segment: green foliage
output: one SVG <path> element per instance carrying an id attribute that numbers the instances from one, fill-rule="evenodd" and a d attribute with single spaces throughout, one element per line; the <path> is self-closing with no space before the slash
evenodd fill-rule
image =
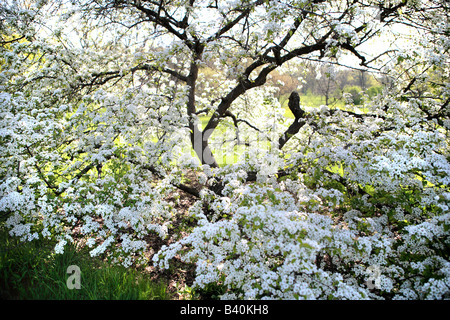
<path id="1" fill-rule="evenodd" d="M 383 87 L 381 86 L 373 86 L 367 89 L 367 93 L 370 99 L 371 98 L 372 98 L 380 94 L 381 94 Z"/>
<path id="2" fill-rule="evenodd" d="M 344 92 L 349 93 L 352 95 L 352 99 L 354 104 L 357 105 L 361 105 L 362 103 L 362 91 L 361 87 L 357 86 L 347 86 L 345 87 L 344 88 Z"/>
<path id="3" fill-rule="evenodd" d="M 228 287 L 220 283 L 210 283 L 201 288 L 195 288 L 193 292 L 199 297 L 206 300 L 216 300 L 220 299 L 221 296 L 226 293 Z"/>
<path id="4" fill-rule="evenodd" d="M 163 300 L 170 299 L 166 284 L 148 279 L 145 274 L 136 270 L 127 269 L 121 266 L 114 266 L 90 257 L 86 251 L 78 250 L 72 246 L 67 246 L 63 254 L 56 254 L 52 252 L 54 246 L 51 242 L 42 240 L 24 243 L 15 238 L 11 238 L 5 230 L 1 228 L 0 233 L 1 242 L 0 249 L 0 299 L 23 299 L 100 300 L 104 299 L 111 300 Z M 68 289 L 66 282 L 69 276 L 67 269 L 71 264 L 79 267 L 81 271 L 81 289 Z"/>

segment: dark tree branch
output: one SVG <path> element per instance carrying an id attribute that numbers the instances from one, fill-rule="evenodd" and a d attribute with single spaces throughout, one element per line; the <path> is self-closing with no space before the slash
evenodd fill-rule
<path id="1" fill-rule="evenodd" d="M 72 89 L 79 87 L 84 88 L 88 87 L 92 88 L 92 87 L 104 85 L 110 81 L 115 79 L 119 80 L 130 74 L 133 74 L 137 71 L 149 71 L 160 72 L 165 73 L 179 80 L 186 82 L 188 81 L 187 77 L 174 70 L 167 68 L 163 68 L 147 64 L 142 64 L 131 68 L 127 70 L 121 70 L 109 71 L 94 73 L 91 75 L 91 79 L 80 79 L 80 83 L 72 85 Z M 37 78 L 32 81 L 38 80 Z"/>
<path id="2" fill-rule="evenodd" d="M 54 185 L 49 181 L 47 180 L 40 167 L 36 164 L 35 163 L 35 167 L 41 179 L 44 181 L 48 188 L 50 188 L 57 196 L 63 193 L 58 191 L 58 187 Z M 27 152 L 30 157 L 34 157 L 28 145 L 25 146 Z"/>
<path id="3" fill-rule="evenodd" d="M 199 198 L 200 196 L 199 190 L 196 189 L 190 186 L 186 185 L 182 183 L 176 184 L 178 183 L 172 183 L 172 185 L 179 189 L 196 197 Z M 163 179 L 164 177 L 154 166 L 148 165 L 142 165 L 141 168 L 149 171 L 159 179 Z M 137 162 L 132 160 L 129 162 L 136 164 L 137 164 Z"/>
<path id="4" fill-rule="evenodd" d="M 4 40 L 0 41 L 0 45 L 4 45 L 9 44 L 14 42 L 19 41 L 25 38 L 25 36 L 21 36 L 19 37 L 14 39 L 8 40 Z"/>
<path id="5" fill-rule="evenodd" d="M 210 119 L 204 130 L 207 134 L 205 139 L 208 139 L 212 132 L 218 125 L 220 119 L 230 107 L 233 102 L 240 96 L 250 89 L 263 85 L 266 81 L 269 73 L 279 66 L 275 64 L 269 64 L 261 70 L 258 76 L 253 81 L 249 80 L 250 75 L 255 69 L 268 63 L 268 57 L 266 55 L 261 57 L 246 68 L 240 81 L 221 101 L 216 111 Z M 318 43 L 293 50 L 281 58 L 281 62 L 284 63 L 294 58 L 311 53 L 315 51 L 323 50 L 327 47 L 325 41 L 327 36 L 324 36 Z"/>
<path id="6" fill-rule="evenodd" d="M 261 130 L 249 123 L 247 120 L 243 119 L 237 119 L 238 124 L 240 122 L 244 123 L 251 128 L 258 132 L 261 132 Z"/>
<path id="7" fill-rule="evenodd" d="M 146 64 L 138 66 L 137 66 L 129 70 L 132 72 L 134 72 L 140 70 L 157 71 L 161 72 L 166 73 L 184 82 L 188 82 L 187 77 L 174 70 L 167 68 L 161 68 L 159 67 Z"/>
<path id="8" fill-rule="evenodd" d="M 162 27 L 182 41 L 191 49 L 192 49 L 194 45 L 192 41 L 188 40 L 186 32 L 188 15 L 186 15 L 182 21 L 176 20 L 168 15 L 168 13 L 166 17 L 161 16 L 161 9 L 166 12 L 162 3 L 158 3 L 158 12 L 155 11 L 143 6 L 140 1 L 135 1 L 133 4 L 134 7 L 143 13 L 144 13 L 148 20 Z M 184 32 L 180 32 L 174 28 L 178 28 L 184 30 Z"/>
<path id="9" fill-rule="evenodd" d="M 399 9 L 407 5 L 408 1 L 409 0 L 403 0 L 403 1 L 394 6 L 384 7 L 383 1 L 382 3 L 381 1 L 380 8 L 381 12 L 380 13 L 380 21 L 383 22 L 390 16 L 391 16 L 396 13 L 397 13 L 398 9 Z"/>
<path id="10" fill-rule="evenodd" d="M 265 0 L 258 0 L 253 3 L 246 6 L 248 7 L 242 11 L 240 15 L 239 15 L 233 20 L 228 23 L 219 30 L 213 35 L 209 37 L 206 41 L 206 42 L 210 42 L 215 40 L 219 38 L 224 34 L 230 30 L 244 18 L 248 16 L 253 8 L 262 4 L 266 2 Z"/>
<path id="11" fill-rule="evenodd" d="M 304 118 L 305 114 L 304 110 L 300 109 L 300 100 L 299 96 L 297 92 L 292 92 L 289 98 L 288 105 L 295 118 L 294 122 L 290 125 L 283 135 L 279 139 L 278 148 L 281 150 L 288 140 L 297 133 L 304 126 L 306 122 Z"/>
<path id="12" fill-rule="evenodd" d="M 278 148 L 281 150 L 284 146 L 289 140 L 292 137 L 297 133 L 298 133 L 301 128 L 307 123 L 304 119 L 295 119 L 294 121 L 285 132 L 279 139 L 278 144 Z"/>

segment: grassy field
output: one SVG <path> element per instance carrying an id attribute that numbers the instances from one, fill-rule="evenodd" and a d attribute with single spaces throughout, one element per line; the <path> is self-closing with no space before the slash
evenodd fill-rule
<path id="1" fill-rule="evenodd" d="M 27 243 L 21 243 L 17 239 L 10 237 L 6 231 L 0 227 L 0 299 L 39 300 L 168 300 L 172 298 L 167 289 L 167 284 L 161 282 L 157 283 L 147 278 L 145 274 L 136 270 L 108 264 L 96 258 L 91 258 L 86 250 L 77 250 L 73 247 L 67 247 L 63 254 L 52 254 L 53 244 L 44 240 L 39 240 Z M 81 289 L 69 289 L 67 283 L 72 273 L 66 271 L 72 265 L 78 266 L 81 272 L 80 279 Z"/>
<path id="2" fill-rule="evenodd" d="M 326 101 L 324 96 L 307 94 L 309 95 L 301 95 L 300 98 L 300 104 L 307 107 L 312 108 L 316 108 L 325 105 L 325 101 Z M 279 100 L 281 104 L 286 111 L 286 116 L 292 117 L 293 119 L 293 116 L 288 107 L 288 96 L 286 95 L 281 97 L 280 96 Z M 344 108 L 345 104 L 346 103 L 342 100 L 337 100 L 333 101 L 333 99 L 330 99 L 331 101 L 329 105 L 330 108 Z"/>

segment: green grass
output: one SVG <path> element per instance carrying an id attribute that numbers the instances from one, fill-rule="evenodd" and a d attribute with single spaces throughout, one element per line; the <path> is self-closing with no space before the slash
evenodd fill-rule
<path id="1" fill-rule="evenodd" d="M 306 95 L 301 95 L 300 98 L 300 104 L 303 106 L 316 108 L 325 105 L 326 100 L 324 96 L 308 94 Z M 287 95 L 280 97 L 280 102 L 282 106 L 286 109 L 286 116 L 292 117 L 293 119 L 293 116 L 288 107 L 288 95 Z M 331 97 L 329 100 L 329 107 L 332 108 L 342 108 L 345 106 L 345 102 L 342 100 L 335 100 Z"/>
<path id="2" fill-rule="evenodd" d="M 77 250 L 73 247 L 66 247 L 64 254 L 52 254 L 53 244 L 48 241 L 40 240 L 26 243 L 22 243 L 16 239 L 10 237 L 6 230 L 0 227 L 0 299 L 41 300 L 165 300 L 172 299 L 167 290 L 167 285 L 161 282 L 155 282 L 147 278 L 145 274 L 133 269 L 115 265 L 111 265 L 96 258 L 91 258 L 86 250 Z M 72 274 L 67 272 L 67 268 L 71 265 L 79 266 L 81 273 L 80 279 L 81 289 L 68 289 L 67 280 Z"/>

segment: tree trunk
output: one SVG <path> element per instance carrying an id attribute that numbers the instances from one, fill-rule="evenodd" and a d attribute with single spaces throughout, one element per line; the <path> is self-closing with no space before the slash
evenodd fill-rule
<path id="1" fill-rule="evenodd" d="M 208 144 L 208 140 L 209 136 L 207 136 L 199 129 L 199 125 L 195 121 L 196 109 L 195 102 L 196 84 L 199 69 L 197 63 L 202 57 L 203 47 L 199 44 L 194 47 L 193 59 L 190 66 L 190 71 L 186 81 L 189 88 L 187 111 L 189 118 L 189 124 L 191 145 L 202 164 L 207 164 L 213 167 L 219 167 Z"/>

